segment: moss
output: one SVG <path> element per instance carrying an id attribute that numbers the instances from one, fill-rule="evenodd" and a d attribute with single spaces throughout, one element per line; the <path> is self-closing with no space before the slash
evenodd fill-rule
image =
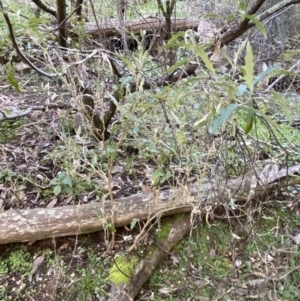
<path id="1" fill-rule="evenodd" d="M 171 223 L 170 221 L 166 221 L 161 224 L 161 228 L 156 231 L 154 235 L 155 238 L 158 243 L 167 240 L 171 227 Z"/>
<path id="2" fill-rule="evenodd" d="M 176 218 L 176 220 L 184 219 L 186 216 L 186 214 L 178 214 L 178 215 L 171 217 L 167 217 L 162 220 L 161 227 L 154 235 L 155 239 L 158 243 L 160 242 L 164 242 L 168 238 L 171 228 L 174 218 Z"/>
<path id="3" fill-rule="evenodd" d="M 108 278 L 109 281 L 116 285 L 129 283 L 131 277 L 133 273 L 134 267 L 137 261 L 137 258 L 131 256 L 129 259 L 129 255 L 124 255 L 126 256 L 119 256 L 115 258 L 115 262 L 111 269 L 110 270 Z"/>

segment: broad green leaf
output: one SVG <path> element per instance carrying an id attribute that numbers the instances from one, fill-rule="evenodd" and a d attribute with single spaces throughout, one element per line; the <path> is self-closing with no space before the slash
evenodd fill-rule
<path id="1" fill-rule="evenodd" d="M 213 134 L 215 134 L 220 127 L 222 127 L 225 122 L 237 108 L 238 106 L 235 104 L 229 104 L 227 108 L 222 110 L 220 113 L 220 115 L 215 121 L 213 126 L 210 131 Z"/>
<path id="2" fill-rule="evenodd" d="M 68 176 L 66 176 L 62 181 L 63 184 L 68 186 L 71 187 L 72 187 L 72 179 Z"/>
<path id="3" fill-rule="evenodd" d="M 254 74 L 254 60 L 253 55 L 252 48 L 249 42 L 248 41 L 246 48 L 245 65 L 242 67 L 241 68 L 242 71 L 244 76 L 243 77 L 247 85 L 251 92 L 253 90 Z"/>
<path id="4" fill-rule="evenodd" d="M 260 21 L 256 19 L 255 15 L 245 15 L 245 17 L 251 20 L 256 26 L 260 31 L 263 34 L 264 38 L 267 38 L 267 31 L 264 25 Z"/>
<path id="5" fill-rule="evenodd" d="M 260 110 L 255 109 L 253 108 L 251 109 L 250 107 L 242 106 L 243 107 L 239 107 L 245 109 L 245 110 L 249 109 L 247 110 L 252 110 L 254 114 L 256 114 L 257 117 L 265 120 L 266 121 L 272 126 L 276 128 L 278 127 L 278 124 L 271 118 Z"/>
<path id="6" fill-rule="evenodd" d="M 110 232 L 112 233 L 117 231 L 116 230 L 115 227 L 113 223 L 106 223 L 105 225 L 105 229 L 106 229 Z"/>
<path id="7" fill-rule="evenodd" d="M 61 185 L 56 185 L 53 190 L 53 191 L 55 195 L 56 196 L 60 194 L 62 189 L 61 190 Z"/>

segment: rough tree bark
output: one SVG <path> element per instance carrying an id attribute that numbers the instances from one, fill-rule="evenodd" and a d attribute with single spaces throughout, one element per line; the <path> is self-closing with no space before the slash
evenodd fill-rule
<path id="1" fill-rule="evenodd" d="M 115 227 L 127 225 L 135 218 L 142 220 L 155 216 L 163 216 L 172 215 L 180 213 L 191 212 L 196 205 L 199 213 L 208 214 L 210 209 L 211 210 L 227 202 L 231 197 L 237 201 L 244 202 L 289 185 L 294 185 L 300 183 L 299 177 L 293 177 L 288 182 L 288 176 L 300 172 L 300 164 L 287 169 L 283 169 L 279 171 L 276 165 L 273 166 L 267 165 L 260 174 L 255 175 L 255 173 L 247 175 L 240 179 L 226 181 L 217 183 L 211 180 L 204 181 L 200 184 L 180 189 L 175 189 L 163 191 L 158 191 L 148 194 L 138 194 L 115 200 Z M 104 229 L 105 225 L 111 222 L 111 204 L 109 200 L 104 202 L 73 206 L 67 206 L 49 209 L 45 208 L 22 210 L 11 210 L 0 213 L 0 244 L 27 241 L 33 241 L 48 238 L 90 233 Z"/>
<path id="2" fill-rule="evenodd" d="M 76 10 L 76 12 L 75 10 L 77 20 L 80 21 L 82 18 L 82 12 L 83 0 L 76 0 L 75 6 Z"/>
<path id="3" fill-rule="evenodd" d="M 58 34 L 59 34 L 58 38 L 58 42 L 60 46 L 66 48 L 67 46 L 67 30 L 66 21 L 67 17 L 66 6 L 66 0 L 57 0 L 57 22 L 59 25 Z"/>

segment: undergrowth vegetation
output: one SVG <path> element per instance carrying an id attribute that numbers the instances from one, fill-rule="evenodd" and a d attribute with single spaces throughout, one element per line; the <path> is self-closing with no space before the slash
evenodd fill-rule
<path id="1" fill-rule="evenodd" d="M 12 97 L 6 104 L 24 110 L 28 105 L 34 108 L 29 116 L 2 121 L 10 111 L 0 111 L 0 211 L 54 207 L 111 201 L 137 193 L 177 188 L 184 196 L 188 186 L 214 183 L 220 191 L 229 192 L 233 180 L 256 177 L 267 164 L 275 164 L 283 168 L 298 164 L 300 145 L 298 125 L 300 109 L 299 86 L 293 84 L 298 72 L 289 69 L 299 57 L 299 52 L 277 54 L 274 60 L 282 63 L 263 67 L 258 62 L 264 59 L 253 36 L 266 37 L 272 30 L 253 17 L 246 15 L 246 4 L 233 1 L 216 4 L 199 1 L 177 1 L 175 17 L 195 16 L 214 11 L 218 16 L 209 15 L 217 24 L 226 17 L 228 23 L 249 18 L 257 27 L 231 43 L 227 48 L 211 47 L 211 43 L 186 36 L 188 32 L 178 32 L 158 47 L 160 55 L 154 56 L 142 46 L 147 33 L 140 32 L 141 37 L 131 34 L 137 41 L 137 49 L 129 54 L 109 51 L 98 41 L 85 33 L 85 22 L 72 17 L 74 39 L 70 41 L 70 51 L 67 55 L 55 46 L 55 37 L 50 29 L 41 34 L 41 29 L 52 23 L 45 11 L 35 18 L 32 4 L 29 0 L 23 10 L 20 1 L 5 1 L 4 6 L 9 13 L 16 36 L 26 55 L 35 57 L 36 64 L 46 61 L 46 70 L 59 74 L 54 80 L 37 77 L 27 70 L 15 71 L 19 62 L 15 58 L 5 20 L 0 17 L 0 56 L 4 61 L 0 70 L 0 79 L 10 84 L 3 93 Z M 195 207 L 191 214 L 191 231 L 189 236 L 180 242 L 154 274 L 139 295 L 140 300 L 298 300 L 300 291 L 299 250 L 298 226 L 299 222 L 298 178 L 295 174 L 293 185 L 281 185 L 279 190 L 251 199 L 251 189 L 241 202 L 235 192 L 226 202 L 221 197 L 216 199 L 217 209 Z M 106 221 L 104 233 L 73 238 L 34 245 L 0 246 L 0 300 L 102 300 L 109 290 L 109 268 L 113 265 L 110 254 L 105 253 L 110 237 L 115 237 L 117 247 L 113 255 L 126 249 L 143 226 L 139 220 L 133 219 L 130 229 L 116 230 L 112 221 Z M 158 11 L 156 1 L 129 1 L 127 12 L 129 20 L 137 20 L 146 13 Z M 87 8 L 97 10 L 99 21 L 118 18 L 117 2 L 103 1 Z M 112 104 L 117 108 L 109 124 L 107 137 L 95 134 L 94 114 L 103 122 Z M 289 90 L 270 89 L 271 82 L 281 76 L 293 78 Z M 150 232 L 160 233 L 162 219 L 155 222 Z M 84 95 L 90 95 L 93 100 L 87 110 Z M 84 94 L 82 83 L 87 83 L 92 92 Z M 198 66 L 192 74 L 188 74 L 187 66 Z M 77 64 L 86 55 L 92 55 L 83 63 Z M 65 73 L 64 60 L 71 65 Z M 151 243 L 143 245 L 146 254 Z M 29 42 L 21 39 L 20 34 L 29 38 Z M 85 114 L 93 106 L 93 115 Z M 170 79 L 179 75 L 175 82 Z M 84 11 L 86 17 L 92 14 Z M 93 47 L 101 50 L 93 52 Z"/>

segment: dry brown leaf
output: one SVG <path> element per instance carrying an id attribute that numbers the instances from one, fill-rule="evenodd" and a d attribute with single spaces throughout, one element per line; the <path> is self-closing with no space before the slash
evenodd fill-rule
<path id="1" fill-rule="evenodd" d="M 68 248 L 69 244 L 69 242 L 64 243 L 62 246 L 61 245 L 58 249 L 58 251 L 60 251 Z"/>
<path id="2" fill-rule="evenodd" d="M 37 270 L 41 263 L 44 261 L 45 255 L 42 255 L 38 257 L 33 261 L 33 266 L 31 272 L 29 276 L 29 280 L 30 282 L 32 281 L 32 277 L 34 273 L 36 273 Z"/>
<path id="3" fill-rule="evenodd" d="M 47 206 L 47 208 L 51 208 L 49 209 L 54 208 L 54 206 L 55 206 L 57 202 L 57 198 L 54 198 Z"/>

